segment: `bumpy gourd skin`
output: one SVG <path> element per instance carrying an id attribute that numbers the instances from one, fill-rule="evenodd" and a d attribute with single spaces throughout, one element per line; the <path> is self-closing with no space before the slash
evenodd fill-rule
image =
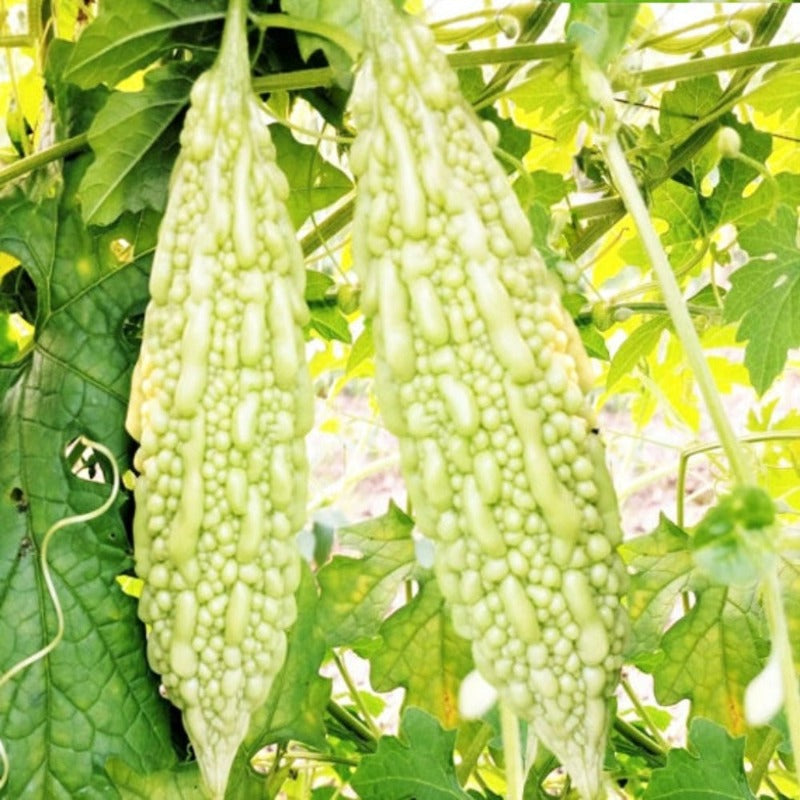
<path id="1" fill-rule="evenodd" d="M 418 525 L 436 544 L 436 574 L 459 633 L 472 641 L 476 666 L 517 714 L 531 721 L 537 736 L 560 758 L 584 798 L 601 795 L 601 771 L 609 720 L 607 701 L 616 686 L 627 625 L 620 601 L 626 572 L 614 549 L 620 538 L 616 500 L 585 393 L 590 381 L 585 351 L 532 243 L 530 226 L 491 151 L 484 129 L 460 94 L 456 78 L 424 26 L 397 13 L 386 0 L 362 0 L 367 49 L 350 106 L 358 135 L 350 153 L 359 188 L 353 234 L 354 263 L 361 277 L 363 310 L 372 317 L 376 354 L 376 393 L 386 425 L 399 437 L 404 475 Z"/>
<path id="2" fill-rule="evenodd" d="M 292 535 L 304 524 L 307 470 L 304 436 L 311 426 L 313 396 L 305 363 L 302 325 L 306 320 L 303 259 L 285 205 L 289 185 L 275 163 L 275 151 L 250 84 L 242 2 L 233 0 L 218 62 L 194 84 L 150 279 L 151 300 L 146 310 L 141 354 L 135 369 L 127 425 L 137 440 L 134 535 L 136 570 L 145 583 L 139 606 L 140 618 L 151 626 L 147 658 L 160 675 L 170 700 L 180 708 L 211 796 L 223 797 L 230 765 L 248 727 L 252 711 L 263 704 L 286 653 L 286 629 L 293 623 L 300 566 Z"/>

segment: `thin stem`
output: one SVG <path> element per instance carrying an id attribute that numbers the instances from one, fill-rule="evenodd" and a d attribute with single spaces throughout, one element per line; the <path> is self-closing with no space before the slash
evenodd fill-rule
<path id="1" fill-rule="evenodd" d="M 718 442 L 700 444 L 683 450 L 680 457 L 677 476 L 676 523 L 679 527 L 683 527 L 685 505 L 684 500 L 684 490 L 689 458 L 697 455 L 720 449 L 722 445 Z M 739 442 L 745 444 L 763 443 L 771 441 L 796 440 L 800 439 L 800 429 L 787 429 L 789 430 L 773 431 L 746 435 L 739 437 Z"/>
<path id="2" fill-rule="evenodd" d="M 740 18 L 744 15 L 728 15 L 718 14 L 714 16 L 693 22 L 682 27 L 651 36 L 638 42 L 637 45 L 640 48 L 652 47 L 663 42 L 667 42 L 674 39 L 679 39 L 683 34 L 713 26 L 716 28 L 720 27 L 721 23 L 728 23 L 733 19 Z"/>
<path id="3" fill-rule="evenodd" d="M 729 461 L 734 476 L 739 484 L 748 485 L 753 483 L 752 472 L 731 426 L 704 355 L 700 341 L 684 302 L 681 292 L 637 184 L 615 134 L 611 133 L 602 145 L 606 161 L 613 179 L 638 231 L 658 281 L 676 333 L 685 350 L 686 358 L 694 374 L 699 389 L 705 401 L 707 409 Z"/>
<path id="4" fill-rule="evenodd" d="M 631 742 L 641 747 L 653 755 L 663 757 L 670 748 L 662 746 L 638 728 L 617 716 L 613 720 L 613 728 L 619 733 Z"/>
<path id="5" fill-rule="evenodd" d="M 693 59 L 664 67 L 654 68 L 634 73 L 636 84 L 640 86 L 646 86 L 703 75 L 736 68 L 757 66 L 800 58 L 800 42 L 763 47 L 755 47 L 745 51 L 708 58 Z"/>
<path id="6" fill-rule="evenodd" d="M 314 88 L 327 88 L 335 85 L 335 74 L 332 68 L 328 67 L 315 68 L 291 71 L 262 76 L 253 79 L 252 84 L 254 91 L 259 94 L 264 94 L 277 91 L 296 91 Z"/>
<path id="7" fill-rule="evenodd" d="M 482 721 L 480 728 L 470 742 L 469 747 L 461 755 L 461 762 L 456 768 L 456 776 L 458 781 L 461 786 L 465 786 L 477 763 L 479 757 L 493 736 L 493 730 L 491 726 Z"/>
<path id="8" fill-rule="evenodd" d="M 0 169 L 0 186 L 47 164 L 57 160 L 79 152 L 87 147 L 89 142 L 87 133 L 83 133 L 64 140 L 44 150 L 32 154 Z"/>
<path id="9" fill-rule="evenodd" d="M 506 800 L 522 800 L 524 785 L 524 773 L 520 743 L 519 725 L 517 718 L 506 703 L 500 703 L 501 728 L 506 777 Z"/>
<path id="10" fill-rule="evenodd" d="M 514 45 L 507 47 L 460 51 L 448 54 L 448 61 L 453 68 L 457 69 L 514 62 L 524 62 L 548 59 L 570 54 L 574 49 L 574 44 L 565 42 L 556 42 L 541 44 L 526 44 Z"/>
<path id="11" fill-rule="evenodd" d="M 609 303 L 608 308 L 612 315 L 617 311 L 629 311 L 635 314 L 642 314 L 659 315 L 668 314 L 669 310 L 665 303 L 653 301 Z M 695 304 L 686 304 L 687 310 L 690 314 L 700 316 L 712 316 L 718 313 L 714 308 Z M 576 318 L 576 323 L 587 323 L 591 321 L 592 317 L 591 309 L 580 310 Z"/>
<path id="12" fill-rule="evenodd" d="M 341 764 L 356 767 L 360 764 L 359 759 L 324 753 L 310 751 L 290 749 L 286 751 L 285 756 L 294 760 L 302 760 L 322 763 Z"/>
<path id="13" fill-rule="evenodd" d="M 800 691 L 798 691 L 798 678 L 795 670 L 790 637 L 784 609 L 776 562 L 768 568 L 762 582 L 763 599 L 771 636 L 771 645 L 777 654 L 784 697 L 784 707 L 790 735 L 795 771 L 800 770 Z"/>
<path id="14" fill-rule="evenodd" d="M 304 257 L 307 258 L 325 245 L 330 238 L 347 226 L 352 219 L 355 207 L 355 192 L 351 192 L 340 206 L 321 222 L 315 225 L 313 229 L 301 239 L 300 244 Z"/>
<path id="15" fill-rule="evenodd" d="M 321 20 L 304 18 L 278 13 L 251 13 L 250 17 L 259 29 L 274 28 L 286 29 L 321 37 L 326 39 L 343 49 L 354 62 L 357 60 L 363 48 L 361 42 L 339 26 L 333 25 Z"/>
<path id="16" fill-rule="evenodd" d="M 379 738 L 382 733 L 372 718 L 364 703 L 359 691 L 352 678 L 343 660 L 335 651 L 333 655 L 337 668 L 342 678 L 345 683 L 353 701 L 365 720 L 374 737 Z"/>
<path id="17" fill-rule="evenodd" d="M 622 678 L 620 683 L 623 689 L 632 703 L 641 720 L 644 722 L 653 740 L 656 742 L 665 750 L 669 750 L 669 745 L 663 737 L 657 726 L 655 724 L 633 688 L 627 678 Z"/>
<path id="18" fill-rule="evenodd" d="M 351 712 L 344 708 L 333 700 L 329 700 L 326 707 L 326 711 L 338 722 L 344 727 L 353 733 L 366 744 L 374 747 L 377 738 L 373 731 Z"/>
<path id="19" fill-rule="evenodd" d="M 35 43 L 35 39 L 29 34 L 19 34 L 19 35 L 0 36 L 0 47 L 9 48 L 25 48 L 32 47 Z"/>
<path id="20" fill-rule="evenodd" d="M 747 778 L 749 787 L 753 793 L 757 793 L 773 755 L 776 748 L 781 742 L 783 738 L 782 733 L 771 727 L 767 732 L 758 751 L 751 762 L 751 769 Z"/>

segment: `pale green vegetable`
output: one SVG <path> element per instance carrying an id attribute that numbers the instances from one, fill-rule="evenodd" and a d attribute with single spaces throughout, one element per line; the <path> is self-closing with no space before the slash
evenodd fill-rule
<path id="1" fill-rule="evenodd" d="M 584 398 L 592 376 L 580 339 L 532 242 L 531 228 L 491 150 L 486 131 L 460 94 L 457 79 L 425 26 L 397 12 L 388 0 L 362 0 L 366 50 L 350 106 L 358 135 L 350 155 L 359 184 L 353 234 L 354 264 L 362 281 L 364 312 L 372 316 L 376 355 L 376 393 L 388 426 L 400 439 L 402 464 L 414 513 L 421 530 L 436 542 L 436 572 L 458 632 L 472 641 L 476 666 L 517 714 L 530 721 L 537 736 L 560 758 L 583 798 L 596 798 L 603 792 L 601 773 L 609 724 L 608 701 L 617 683 L 627 626 L 621 599 L 627 574 L 614 548 L 621 539 L 615 497 L 591 411 Z"/>
<path id="2" fill-rule="evenodd" d="M 144 583 L 138 613 L 150 627 L 147 658 L 161 676 L 168 698 L 180 709 L 208 788 L 214 798 L 223 798 L 231 763 L 248 729 L 252 712 L 264 702 L 286 654 L 286 631 L 296 617 L 294 594 L 299 581 L 300 564 L 292 536 L 304 524 L 307 471 L 304 438 L 311 424 L 312 391 L 305 363 L 302 327 L 307 320 L 302 256 L 285 205 L 289 186 L 275 163 L 275 151 L 258 102 L 251 90 L 243 0 L 231 0 L 219 59 L 194 85 L 153 265 L 140 357 L 135 369 L 126 427 L 140 443 L 134 462 L 136 470 L 134 533 L 136 568 Z"/>

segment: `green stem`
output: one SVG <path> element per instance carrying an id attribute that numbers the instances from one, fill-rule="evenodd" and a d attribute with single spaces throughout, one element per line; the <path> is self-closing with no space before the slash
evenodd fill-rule
<path id="1" fill-rule="evenodd" d="M 766 734 L 760 748 L 751 762 L 751 768 L 747 778 L 749 787 L 753 793 L 757 792 L 777 746 L 781 743 L 783 736 L 777 729 L 770 728 Z"/>
<path id="2" fill-rule="evenodd" d="M 0 47 L 5 48 L 26 48 L 34 46 L 35 42 L 34 37 L 29 34 L 19 34 L 19 35 L 0 36 Z"/>
<path id="3" fill-rule="evenodd" d="M 514 62 L 524 62 L 554 58 L 571 53 L 574 49 L 574 44 L 563 42 L 512 45 L 508 47 L 460 51 L 448 54 L 448 60 L 453 69 L 460 69 L 493 64 L 500 64 Z"/>
<path id="4" fill-rule="evenodd" d="M 684 302 L 681 292 L 639 189 L 615 133 L 611 133 L 601 146 L 609 169 L 621 197 L 635 224 L 658 281 L 676 333 L 685 351 L 686 358 L 692 370 L 721 443 L 729 460 L 732 471 L 739 485 L 753 484 L 752 472 L 731 426 L 704 355 L 700 341 Z"/>
<path id="5" fill-rule="evenodd" d="M 628 680 L 624 677 L 621 681 L 621 685 L 634 707 L 640 718 L 646 726 L 653 740 L 665 751 L 669 749 L 669 745 L 664 738 L 652 719 Z"/>
<path id="6" fill-rule="evenodd" d="M 635 314 L 641 314 L 660 315 L 670 313 L 665 303 L 654 301 L 609 303 L 608 310 L 613 316 L 616 311 L 629 311 Z M 686 307 L 688 312 L 692 315 L 701 316 L 712 316 L 718 314 L 718 310 L 712 307 L 688 303 Z M 592 321 L 592 311 L 584 307 L 575 318 L 576 323 L 583 325 Z"/>
<path id="7" fill-rule="evenodd" d="M 522 800 L 524 785 L 524 773 L 520 743 L 519 725 L 517 718 L 507 704 L 500 702 L 501 729 L 506 777 L 506 800 Z"/>
<path id="8" fill-rule="evenodd" d="M 295 760 L 302 760 L 322 763 L 341 764 L 349 766 L 357 767 L 360 763 L 359 759 L 324 753 L 319 753 L 311 751 L 299 750 L 290 750 L 286 750 L 285 757 Z"/>
<path id="9" fill-rule="evenodd" d="M 47 164 L 78 152 L 86 148 L 89 142 L 87 133 L 83 133 L 57 143 L 46 149 L 32 154 L 0 169 L 0 186 Z"/>
<path id="10" fill-rule="evenodd" d="M 364 718 L 374 738 L 380 738 L 381 732 L 366 708 L 357 687 L 352 679 L 342 658 L 334 651 L 333 657 L 338 670 L 345 683 L 354 703 Z"/>
<path id="11" fill-rule="evenodd" d="M 680 28 L 675 29 L 650 37 L 638 42 L 637 47 L 641 48 L 654 47 L 659 44 L 677 39 L 679 40 L 684 34 L 710 27 L 718 28 L 723 24 L 729 23 L 733 19 L 740 18 L 745 15 L 727 15 L 719 14 L 712 17 L 702 19 L 691 23 Z"/>
<path id="12" fill-rule="evenodd" d="M 626 78 L 626 82 L 634 79 L 637 85 L 646 86 L 703 75 L 736 68 L 757 66 L 800 58 L 800 42 L 763 47 L 755 47 L 745 51 L 713 57 L 687 60 L 677 64 L 645 70 L 633 74 L 632 78 Z"/>
<path id="13" fill-rule="evenodd" d="M 536 42 L 550 23 L 557 10 L 557 3 L 538 3 L 522 23 L 522 29 L 517 40 L 517 44 L 532 44 Z M 511 63 L 500 66 L 487 82 L 482 92 L 475 100 L 474 105 L 477 110 L 493 103 L 502 96 L 508 84 L 521 67 L 521 63 Z"/>
<path id="14" fill-rule="evenodd" d="M 479 757 L 493 736 L 493 728 L 483 721 L 478 731 L 469 743 L 469 747 L 461 755 L 461 761 L 456 768 L 456 776 L 458 781 L 461 786 L 465 786 L 477 763 Z"/>
<path id="15" fill-rule="evenodd" d="M 613 723 L 613 728 L 632 743 L 644 749 L 652 755 L 663 757 L 669 749 L 669 747 L 663 747 L 638 728 L 619 717 L 615 717 Z"/>
<path id="16" fill-rule="evenodd" d="M 262 76 L 253 79 L 252 84 L 254 91 L 259 94 L 265 94 L 278 91 L 297 91 L 315 88 L 327 88 L 335 85 L 335 74 L 332 68 L 328 67 L 315 68 L 291 71 Z"/>
<path id="17" fill-rule="evenodd" d="M 325 710 L 338 722 L 344 727 L 352 732 L 363 742 L 373 748 L 374 748 L 377 738 L 371 729 L 352 713 L 334 701 L 329 699 Z"/>
<path id="18" fill-rule="evenodd" d="M 343 229 L 352 219 L 355 206 L 355 193 L 351 192 L 345 201 L 334 211 L 325 218 L 321 223 L 315 224 L 313 229 L 301 239 L 300 243 L 304 257 L 307 258 L 319 249 L 325 247 L 330 238 Z"/>
<path id="19" fill-rule="evenodd" d="M 319 20 L 304 18 L 278 13 L 251 13 L 250 17 L 256 26 L 263 29 L 270 28 L 286 29 L 321 37 L 326 39 L 343 49 L 354 62 L 358 59 L 363 48 L 360 41 L 348 33 L 341 27 Z"/>
<path id="20" fill-rule="evenodd" d="M 768 569 L 762 581 L 763 599 L 771 636 L 771 645 L 777 654 L 784 696 L 784 708 L 790 735 L 795 772 L 800 771 L 800 692 L 798 688 L 798 678 L 795 670 L 790 637 L 784 609 L 776 561 Z"/>

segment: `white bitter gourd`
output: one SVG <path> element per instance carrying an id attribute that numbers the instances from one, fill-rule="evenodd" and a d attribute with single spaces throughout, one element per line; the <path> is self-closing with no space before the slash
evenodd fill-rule
<path id="1" fill-rule="evenodd" d="M 248 727 L 252 712 L 266 700 L 273 679 L 285 660 L 286 630 L 296 618 L 295 595 L 301 568 L 292 536 L 304 523 L 307 470 L 304 436 L 312 425 L 313 396 L 305 361 L 302 326 L 307 320 L 303 258 L 285 204 L 289 188 L 275 161 L 276 154 L 258 101 L 251 89 L 245 24 L 246 0 L 231 0 L 218 60 L 194 84 L 152 269 L 140 357 L 134 371 L 127 427 L 137 441 L 134 534 L 136 571 L 144 582 L 139 608 L 140 618 L 151 626 L 147 658 L 161 676 L 169 699 L 180 708 L 206 784 L 214 798 L 223 797 L 231 763 Z"/>
<path id="2" fill-rule="evenodd" d="M 458 82 L 426 26 L 397 12 L 387 0 L 362 0 L 366 48 L 350 107 L 358 134 L 349 155 L 359 188 L 353 230 L 353 261 L 362 282 L 362 310 L 372 318 L 376 353 L 375 391 L 387 426 L 399 437 L 403 472 L 418 525 L 436 544 L 436 572 L 457 630 L 472 641 L 476 666 L 517 714 L 531 721 L 535 733 L 562 761 L 583 798 L 601 795 L 601 772 L 609 721 L 608 700 L 616 685 L 627 626 L 620 600 L 627 576 L 614 548 L 620 538 L 616 500 L 585 393 L 591 382 L 587 354 L 532 242 L 531 228 L 486 138 L 486 131 L 459 92 Z"/>

